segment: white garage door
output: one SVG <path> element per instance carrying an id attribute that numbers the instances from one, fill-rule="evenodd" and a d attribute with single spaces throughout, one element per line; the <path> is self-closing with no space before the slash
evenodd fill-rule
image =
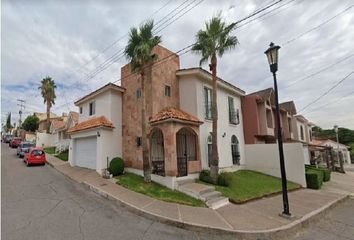
<path id="1" fill-rule="evenodd" d="M 97 141 L 96 137 L 90 137 L 88 138 L 80 138 L 75 140 L 76 144 L 75 145 L 75 165 L 81 167 L 83 167 L 91 169 L 96 169 L 96 157 Z"/>

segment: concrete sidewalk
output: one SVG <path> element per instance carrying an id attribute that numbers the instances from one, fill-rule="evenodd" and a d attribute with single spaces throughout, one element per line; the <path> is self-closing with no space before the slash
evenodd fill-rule
<path id="1" fill-rule="evenodd" d="M 300 228 L 307 225 L 316 218 L 320 217 L 329 209 L 344 199 L 349 195 L 354 193 L 354 173 L 341 174 L 337 173 L 332 173 L 332 181 L 324 185 L 322 190 L 317 190 L 303 189 L 295 191 L 289 193 L 289 201 L 291 213 L 296 217 L 290 219 L 286 219 L 278 215 L 282 210 L 282 198 L 281 194 L 239 205 L 233 204 L 229 204 L 216 210 L 205 208 L 193 207 L 179 204 L 164 202 L 129 190 L 116 184 L 111 180 L 104 179 L 92 170 L 76 167 L 72 167 L 67 163 L 47 154 L 47 159 L 48 163 L 62 173 L 76 181 L 85 184 L 92 190 L 129 208 L 139 214 L 165 222 L 192 229 L 217 231 L 226 232 L 240 237 L 245 239 L 262 238 L 272 238 L 282 237 L 294 232 Z"/>

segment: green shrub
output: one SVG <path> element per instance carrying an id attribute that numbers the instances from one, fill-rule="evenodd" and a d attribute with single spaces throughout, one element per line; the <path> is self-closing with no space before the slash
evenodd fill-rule
<path id="1" fill-rule="evenodd" d="M 201 172 L 200 171 L 199 180 L 207 183 L 214 184 L 213 180 L 210 175 L 210 171 L 208 170 L 203 170 Z"/>
<path id="2" fill-rule="evenodd" d="M 124 171 L 124 162 L 122 158 L 118 157 L 116 157 L 111 160 L 108 171 L 114 176 L 117 176 L 122 174 Z"/>
<path id="3" fill-rule="evenodd" d="M 220 173 L 218 177 L 218 185 L 221 186 L 227 186 L 225 187 L 229 186 L 230 182 L 229 177 L 227 173 Z"/>
<path id="4" fill-rule="evenodd" d="M 326 182 L 330 181 L 331 175 L 331 171 L 328 169 L 324 167 L 320 167 L 316 168 L 315 166 L 307 165 L 305 166 L 306 170 L 308 170 L 321 171 L 323 174 L 323 182 Z"/>
<path id="5" fill-rule="evenodd" d="M 322 185 L 323 179 L 323 172 L 321 171 L 316 170 L 312 169 L 307 169 L 306 172 L 306 179 L 307 187 L 313 189 L 320 189 Z"/>

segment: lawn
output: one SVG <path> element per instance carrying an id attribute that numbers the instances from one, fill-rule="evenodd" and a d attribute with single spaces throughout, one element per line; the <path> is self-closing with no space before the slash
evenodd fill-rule
<path id="1" fill-rule="evenodd" d="M 164 201 L 182 204 L 193 206 L 201 207 L 205 207 L 205 203 L 200 200 L 196 199 L 178 191 L 170 189 L 154 182 L 149 183 L 145 183 L 143 177 L 132 173 L 124 173 L 126 174 L 116 177 L 118 184 L 133 191 L 144 194 L 153 198 L 158 199 Z"/>
<path id="2" fill-rule="evenodd" d="M 238 203 L 242 203 L 250 200 L 259 198 L 270 195 L 276 193 L 281 192 L 281 179 L 276 177 L 271 176 L 261 173 L 253 171 L 247 170 L 241 170 L 231 173 L 227 173 L 230 184 L 228 187 L 220 186 L 215 186 L 215 189 L 220 192 L 225 196 L 229 198 L 231 202 Z M 297 184 L 288 181 L 288 189 L 290 190 L 300 188 L 301 186 Z"/>
<path id="3" fill-rule="evenodd" d="M 50 154 L 55 154 L 56 147 L 48 147 L 43 149 L 45 153 Z"/>
<path id="4" fill-rule="evenodd" d="M 56 157 L 64 161 L 68 161 L 68 150 L 65 151 L 55 155 Z"/>

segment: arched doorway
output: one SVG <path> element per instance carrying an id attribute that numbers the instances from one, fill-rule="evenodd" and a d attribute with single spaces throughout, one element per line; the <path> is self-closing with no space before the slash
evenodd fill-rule
<path id="1" fill-rule="evenodd" d="M 236 136 L 234 135 L 232 135 L 231 140 L 231 147 L 232 157 L 232 161 L 234 165 L 240 165 L 240 157 L 239 146 L 239 142 Z"/>
<path id="2" fill-rule="evenodd" d="M 177 151 L 177 162 L 178 176 L 187 176 L 188 174 L 188 161 L 195 161 L 197 160 L 196 149 L 196 136 L 193 131 L 190 130 L 186 128 L 183 128 L 178 131 L 176 135 Z"/>
<path id="3" fill-rule="evenodd" d="M 208 166 L 210 167 L 211 160 L 212 156 L 212 135 L 210 132 L 209 135 L 207 139 L 207 143 L 208 157 Z"/>
<path id="4" fill-rule="evenodd" d="M 156 128 L 157 129 L 154 129 L 152 134 L 151 137 L 151 155 L 152 169 L 152 173 L 158 175 L 165 176 L 165 166 L 164 161 L 165 163 L 164 154 L 164 140 L 162 131 L 160 129 Z"/>

